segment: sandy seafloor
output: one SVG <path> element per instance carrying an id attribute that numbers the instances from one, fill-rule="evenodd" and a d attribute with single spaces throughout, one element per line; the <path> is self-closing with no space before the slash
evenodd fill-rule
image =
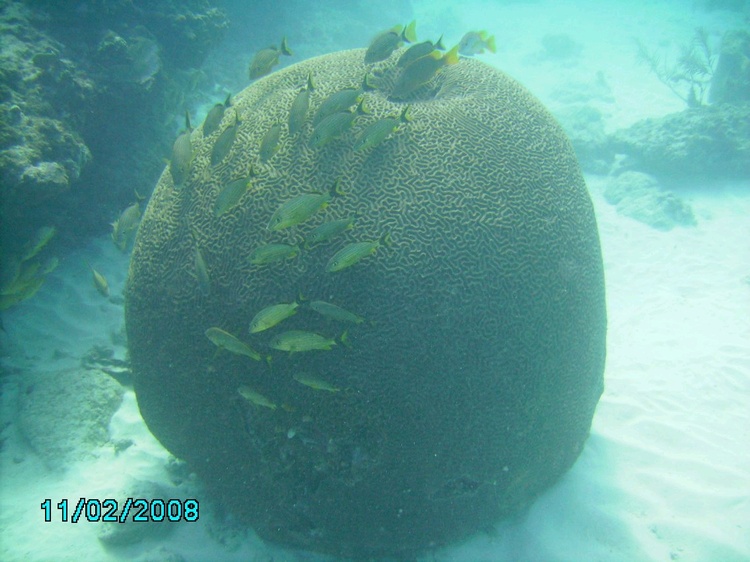
<path id="1" fill-rule="evenodd" d="M 750 183 L 706 182 L 674 191 L 694 208 L 698 226 L 662 232 L 617 213 L 601 196 L 607 177 L 586 175 L 600 229 L 605 268 L 609 324 L 605 387 L 586 447 L 576 465 L 525 514 L 459 544 L 424 555 L 425 560 L 452 561 L 750 561 Z M 28 447 L 17 431 L 16 404 L 30 374 L 78 367 L 81 358 L 94 344 L 114 348 L 116 357 L 124 357 L 122 305 L 102 298 L 91 285 L 84 257 L 107 276 L 114 297 L 123 291 L 128 260 L 103 236 L 65 257 L 36 297 L 3 314 L 2 451 L 0 455 L 0 561 L 90 560 L 328 560 L 317 555 L 289 551 L 222 524 L 207 504 L 198 523 L 177 525 L 167 537 L 120 548 L 104 548 L 97 538 L 97 524 L 61 523 L 56 512 L 51 523 L 42 522 L 42 500 L 116 497 L 130 478 L 170 483 L 169 454 L 154 440 L 140 418 L 133 393 L 129 391 L 108 429 L 113 443 L 129 439 L 134 444 L 117 455 L 111 444 L 94 450 L 84 459 L 53 468 Z M 748 25 L 731 12 L 702 12 L 690 1 L 640 4 L 621 2 L 509 3 L 413 4 L 422 39 L 445 31 L 449 45 L 469 29 L 488 28 L 497 35 L 499 51 L 482 59 L 514 76 L 554 110 L 557 91 L 592 83 L 600 70 L 611 88 L 611 99 L 591 100 L 605 115 L 611 131 L 644 118 L 681 110 L 684 104 L 635 61 L 634 38 L 665 47 L 689 39 L 698 24 L 717 35 L 731 26 Z M 574 64 L 559 65 L 539 59 L 540 40 L 545 34 L 566 32 L 584 47 Z M 179 489 L 200 496 L 200 485 L 188 478 Z M 372 22 L 373 34 L 395 21 Z"/>

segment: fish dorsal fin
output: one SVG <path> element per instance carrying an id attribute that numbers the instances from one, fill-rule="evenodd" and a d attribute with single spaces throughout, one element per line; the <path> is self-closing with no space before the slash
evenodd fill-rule
<path id="1" fill-rule="evenodd" d="M 287 56 L 291 56 L 293 55 L 293 51 L 289 48 L 286 37 L 282 37 L 282 38 L 279 50 L 283 55 Z"/>
<path id="2" fill-rule="evenodd" d="M 401 38 L 408 43 L 412 43 L 416 42 L 417 38 L 416 31 L 416 20 L 412 20 L 403 30 L 401 34 Z"/>
<path id="3" fill-rule="evenodd" d="M 455 64 L 459 62 L 459 54 L 458 56 L 459 48 L 459 44 L 457 44 L 449 51 L 442 56 L 442 60 L 446 65 L 450 65 Z"/>

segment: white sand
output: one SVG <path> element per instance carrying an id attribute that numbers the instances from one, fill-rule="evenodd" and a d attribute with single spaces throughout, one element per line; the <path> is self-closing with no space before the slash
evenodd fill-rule
<path id="1" fill-rule="evenodd" d="M 433 553 L 435 561 L 569 561 L 750 560 L 750 185 L 703 185 L 703 191 L 679 192 L 699 217 L 697 227 L 660 232 L 619 214 L 601 198 L 603 178 L 587 177 L 598 219 L 605 263 L 609 325 L 605 391 L 595 415 L 591 436 L 575 467 L 519 520 L 499 524 L 493 536 L 477 536 L 465 543 Z M 117 456 L 110 445 L 91 452 L 93 457 L 50 471 L 19 437 L 15 423 L 16 399 L 24 389 L 24 372 L 73 368 L 94 344 L 111 346 L 122 339 L 122 307 L 104 299 L 93 289 L 83 256 L 109 278 L 113 296 L 122 292 L 128 262 L 105 237 L 68 256 L 35 298 L 4 314 L 2 401 L 2 437 L 6 438 L 0 457 L 0 559 L 7 561 L 86 560 L 129 560 L 145 553 L 178 553 L 191 560 L 321 560 L 263 544 L 256 538 L 219 527 L 207 508 L 198 524 L 182 524 L 162 542 L 150 541 L 124 549 L 105 549 L 96 538 L 96 524 L 63 524 L 53 509 L 53 523 L 42 522 L 41 501 L 116 496 L 130 477 L 170 484 L 167 452 L 148 434 L 130 392 L 109 427 L 113 441 L 129 439 L 135 443 Z M 682 108 L 682 103 L 635 61 L 632 39 L 638 37 L 654 46 L 688 39 L 699 23 L 717 33 L 729 26 L 731 15 L 719 12 L 706 16 L 682 2 L 655 2 L 636 11 L 624 2 L 586 2 L 549 4 L 518 2 L 499 9 L 493 1 L 442 8 L 425 1 L 414 4 L 422 37 L 436 36 L 444 29 L 488 28 L 498 35 L 499 54 L 484 58 L 518 79 L 553 107 L 555 89 L 572 83 L 590 83 L 601 69 L 612 90 L 615 102 L 599 102 L 611 129 Z M 584 48 L 579 63 L 567 68 L 533 61 L 545 33 L 570 33 Z M 188 480 L 179 491 L 200 494 L 199 484 Z M 116 357 L 123 357 L 124 347 L 116 344 Z M 447 37 L 449 44 L 462 34 L 457 32 Z"/>

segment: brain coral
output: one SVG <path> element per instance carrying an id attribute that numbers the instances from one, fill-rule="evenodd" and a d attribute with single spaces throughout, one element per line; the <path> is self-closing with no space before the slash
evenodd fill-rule
<path id="1" fill-rule="evenodd" d="M 583 447 L 602 387 L 606 322 L 602 262 L 593 209 L 570 144 L 548 112 L 518 82 L 476 60 L 462 59 L 404 100 L 389 101 L 398 54 L 369 68 L 363 64 L 364 49 L 313 58 L 268 76 L 236 95 L 219 128 L 205 139 L 199 127 L 191 134 L 195 155 L 183 186 L 176 187 L 166 169 L 143 216 L 132 258 L 126 296 L 126 319 L 135 388 L 143 417 L 158 440 L 200 474 L 212 496 L 267 539 L 345 556 L 413 556 L 425 549 L 459 539 L 525 507 L 572 465 Z M 325 98 L 343 88 L 359 88 L 368 69 L 378 88 L 365 94 L 369 115 L 358 116 L 352 129 L 321 148 L 309 148 L 312 114 Z M 366 319 L 351 326 L 318 315 L 303 302 L 295 315 L 268 331 L 248 334 L 249 321 L 265 306 L 297 299 L 330 301 Z M 266 243 L 300 244 L 309 231 L 323 222 L 356 216 L 354 226 L 329 243 L 302 250 L 298 257 L 261 266 L 248 262 L 251 252 Z M 342 193 L 304 223 L 274 233 L 266 228 L 275 209 L 299 194 L 328 191 L 337 180 Z M 327 351 L 284 353 L 269 348 L 270 338 L 288 329 L 311 330 L 333 338 L 348 326 L 347 342 Z M 358 132 L 382 116 L 398 116 L 407 103 L 413 118 L 378 146 L 361 152 L 351 149 Z M 336 273 L 325 272 L 328 259 L 347 243 L 378 240 L 388 232 L 392 241 L 355 265 Z M 217 350 L 204 334 L 208 327 L 220 327 L 272 358 L 271 363 Z M 291 104 L 311 73 L 315 83 L 306 123 L 290 137 L 287 124 Z M 213 208 L 221 187 L 252 172 L 253 178 L 236 206 L 218 217 Z M 222 162 L 209 165 L 214 144 L 238 116 L 236 140 Z M 258 154 L 263 137 L 275 123 L 282 123 L 278 151 L 262 163 Z M 301 375 L 318 377 L 341 391 L 315 390 L 294 380 Z M 254 404 L 237 392 L 247 385 L 278 408 Z"/>

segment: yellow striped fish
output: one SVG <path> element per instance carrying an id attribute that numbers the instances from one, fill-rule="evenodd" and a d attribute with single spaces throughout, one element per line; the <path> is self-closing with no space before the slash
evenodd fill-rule
<path id="1" fill-rule="evenodd" d="M 339 186 L 340 182 L 337 181 L 329 193 L 324 193 L 302 194 L 282 204 L 272 215 L 267 228 L 270 230 L 275 231 L 297 225 L 305 221 L 318 211 L 326 207 L 331 200 L 337 195 L 342 194 Z"/>
<path id="2" fill-rule="evenodd" d="M 285 244 L 266 244 L 255 249 L 250 256 L 249 261 L 256 265 L 262 265 L 296 257 L 299 253 L 299 247 Z"/>
<path id="3" fill-rule="evenodd" d="M 379 240 L 364 242 L 353 243 L 348 245 L 341 249 L 332 256 L 328 262 L 326 268 L 326 272 L 336 272 L 345 269 L 354 265 L 364 258 L 374 254 L 381 245 L 390 245 L 390 238 L 387 232 Z"/>
<path id="4" fill-rule="evenodd" d="M 359 151 L 374 147 L 378 145 L 397 129 L 401 123 L 407 123 L 411 121 L 411 117 L 409 111 L 411 106 L 406 106 L 398 117 L 388 117 L 380 119 L 366 127 L 360 134 L 354 143 L 353 147 L 355 151 Z"/>
<path id="5" fill-rule="evenodd" d="M 263 137 L 260 144 L 259 155 L 261 162 L 267 162 L 277 151 L 279 147 L 279 143 L 281 128 L 281 123 L 274 123 L 269 129 Z"/>
<path id="6" fill-rule="evenodd" d="M 365 319 L 338 306 L 324 301 L 312 301 L 308 304 L 309 308 L 322 315 L 337 321 L 348 322 L 358 324 L 363 323 Z"/>
<path id="7" fill-rule="evenodd" d="M 235 354 L 246 356 L 257 361 L 262 359 L 261 355 L 246 344 L 233 335 L 218 327 L 211 327 L 205 331 L 206 337 L 215 345 L 220 348 Z"/>
<path id="8" fill-rule="evenodd" d="M 341 389 L 334 386 L 323 380 L 308 374 L 296 374 L 292 377 L 299 383 L 316 390 L 324 390 L 330 392 L 339 392 Z"/>
<path id="9" fill-rule="evenodd" d="M 270 347 L 281 351 L 298 352 L 316 350 L 330 350 L 336 343 L 335 339 L 327 338 L 314 332 L 298 330 L 291 330 L 280 334 L 274 337 L 270 343 Z"/>
<path id="10" fill-rule="evenodd" d="M 218 218 L 233 208 L 247 191 L 250 186 L 250 177 L 233 180 L 226 184 L 220 191 L 214 204 L 214 216 Z"/>
<path id="11" fill-rule="evenodd" d="M 278 324 L 296 313 L 298 305 L 297 301 L 292 303 L 282 303 L 266 307 L 257 313 L 251 321 L 249 329 L 250 333 L 257 333 L 268 329 Z"/>
<path id="12" fill-rule="evenodd" d="M 296 134 L 302 126 L 304 122 L 309 109 L 309 103 L 311 92 L 315 89 L 311 74 L 308 74 L 307 87 L 300 90 L 294 100 L 291 107 L 289 116 L 288 127 L 290 136 Z"/>
<path id="13" fill-rule="evenodd" d="M 238 392 L 242 397 L 255 406 L 262 406 L 274 410 L 277 408 L 276 404 L 271 401 L 266 397 L 246 385 L 244 385 L 238 388 Z"/>

